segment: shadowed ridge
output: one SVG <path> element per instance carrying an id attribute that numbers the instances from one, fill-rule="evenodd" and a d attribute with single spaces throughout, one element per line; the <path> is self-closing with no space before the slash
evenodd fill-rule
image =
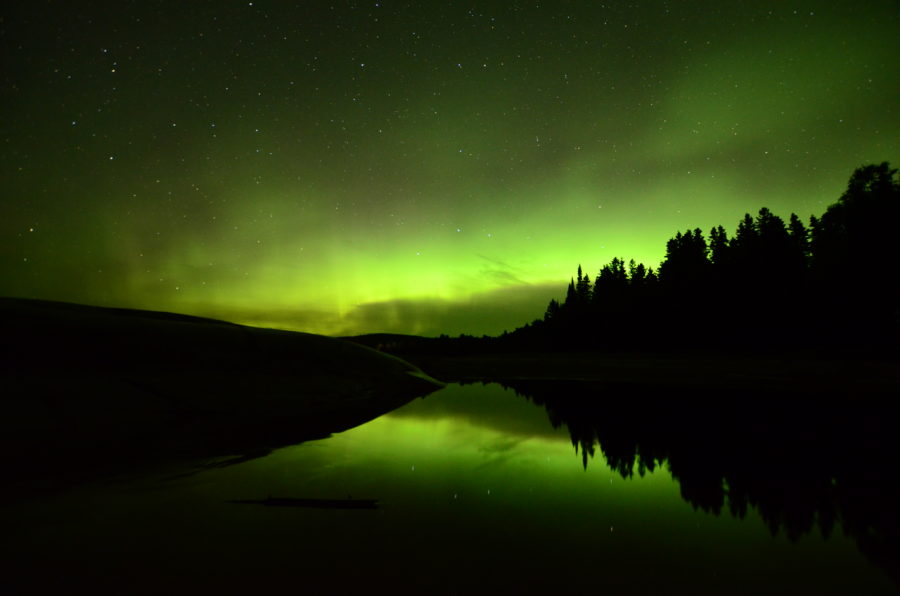
<path id="1" fill-rule="evenodd" d="M 213 319 L 163 312 L 89 306 L 60 302 L 14 298 L 0 298 L 0 325 L 6 338 L 2 347 L 8 367 L 39 368 L 45 366 L 125 366 L 134 367 L 154 365 L 176 370 L 236 365 L 243 369 L 258 367 L 283 370 L 286 365 L 295 371 L 345 373 L 346 358 L 352 359 L 355 374 L 382 376 L 402 371 L 417 373 L 416 378 L 426 378 L 420 369 L 400 359 L 354 343 L 309 333 L 250 327 Z M 441 386 L 440 381 L 431 380 L 437 386 Z"/>
<path id="2" fill-rule="evenodd" d="M 357 426 L 444 386 L 404 360 L 350 342 L 318 335 L 249 327 L 197 317 L 19 299 L 0 299 L 0 368 L 3 372 L 0 429 L 0 448 L 16 455 L 6 472 L 10 484 L 27 494 L 36 485 L 63 486 L 88 478 L 132 469 L 135 464 L 246 455 L 322 437 Z"/>
<path id="3" fill-rule="evenodd" d="M 103 313 L 129 317 L 197 323 L 207 323 L 223 325 L 237 325 L 226 321 L 204 317 L 168 312 L 116 307 L 104 307 L 49 300 L 8 297 L 0 297 L 0 312 L 15 312 L 22 315 L 31 314 L 45 316 L 53 312 L 61 313 L 68 313 L 73 316 L 96 316 Z"/>

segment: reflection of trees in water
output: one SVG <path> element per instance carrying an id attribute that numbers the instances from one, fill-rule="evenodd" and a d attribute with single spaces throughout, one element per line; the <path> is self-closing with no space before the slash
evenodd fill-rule
<path id="1" fill-rule="evenodd" d="M 788 395 L 712 394 L 652 395 L 632 388 L 576 382 L 542 381 L 508 381 L 503 384 L 546 409 L 553 427 L 566 426 L 585 467 L 599 449 L 609 466 L 625 478 L 651 471 L 665 464 L 679 483 L 682 497 L 694 507 L 717 515 L 726 507 L 731 514 L 742 519 L 751 507 L 757 510 L 773 535 L 782 531 L 793 541 L 817 527 L 826 539 L 838 523 L 872 562 L 886 569 L 899 584 L 900 574 L 895 567 L 900 559 L 900 483 L 893 472 L 900 441 L 887 411 L 872 398 L 843 408 L 833 404 L 849 401 L 847 396 L 823 396 L 815 401 Z"/>

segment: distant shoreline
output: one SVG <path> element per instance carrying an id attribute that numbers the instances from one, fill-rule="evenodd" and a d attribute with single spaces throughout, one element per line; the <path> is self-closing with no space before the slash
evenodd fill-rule
<path id="1" fill-rule="evenodd" d="M 851 358 L 819 358 L 803 353 L 765 354 L 721 354 L 703 353 L 687 354 L 575 352 L 497 352 L 469 356 L 402 353 L 398 356 L 421 368 L 429 374 L 446 382 L 481 382 L 519 379 L 585 381 L 651 390 L 655 387 L 678 388 L 686 390 L 715 391 L 795 392 L 799 395 L 835 394 L 878 395 L 893 392 L 900 395 L 900 370 L 895 359 Z"/>

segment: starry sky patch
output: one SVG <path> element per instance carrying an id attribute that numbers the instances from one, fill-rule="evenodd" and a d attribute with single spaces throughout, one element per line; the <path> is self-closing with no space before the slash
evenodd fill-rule
<path id="1" fill-rule="evenodd" d="M 331 334 L 386 330 L 415 333 L 497 333 L 541 316 L 548 299 L 560 296 L 578 263 L 592 275 L 615 255 L 657 266 L 668 238 L 681 228 L 735 227 L 742 214 L 767 206 L 781 216 L 819 214 L 840 195 L 852 170 L 865 163 L 900 160 L 900 8 L 894 1 L 720 2 L 263 2 L 6 2 L 0 10 L 3 75 L 0 157 L 0 294 L 172 311 Z"/>

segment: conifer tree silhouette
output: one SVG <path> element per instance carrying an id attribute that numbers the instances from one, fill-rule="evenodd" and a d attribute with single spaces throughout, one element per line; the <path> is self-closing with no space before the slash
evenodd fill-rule
<path id="1" fill-rule="evenodd" d="M 900 284 L 890 268 L 900 259 L 900 244 L 894 240 L 896 222 L 900 221 L 900 184 L 897 172 L 886 163 L 858 168 L 851 177 L 846 192 L 818 218 L 811 215 L 808 226 L 793 212 L 788 223 L 764 206 L 755 217 L 746 212 L 731 238 L 722 225 L 711 228 L 708 242 L 699 228 L 678 232 L 666 242 L 666 252 L 657 272 L 641 264 L 616 257 L 600 269 L 593 283 L 579 264 L 576 277 L 570 280 L 564 302 L 550 301 L 544 316 L 527 330 L 531 338 L 552 338 L 568 346 L 658 345 L 679 348 L 703 345 L 704 337 L 718 336 L 743 326 L 746 330 L 732 345 L 739 348 L 772 349 L 782 345 L 878 345 L 895 341 L 900 325 Z M 816 321 L 802 333 L 796 333 L 796 321 L 803 318 Z M 705 330 L 709 334 L 685 333 L 690 328 Z"/>

